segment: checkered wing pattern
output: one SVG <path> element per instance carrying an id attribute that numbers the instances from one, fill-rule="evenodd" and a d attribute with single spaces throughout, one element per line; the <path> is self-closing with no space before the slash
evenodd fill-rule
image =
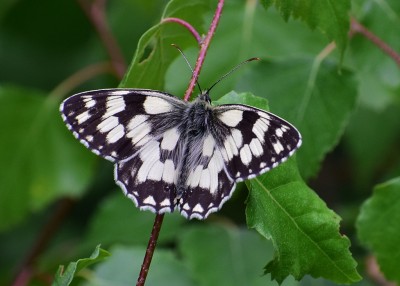
<path id="1" fill-rule="evenodd" d="M 172 212 L 176 208 L 187 218 L 204 219 L 211 213 L 220 209 L 226 200 L 230 198 L 237 182 L 252 178 L 273 168 L 293 154 L 301 144 L 301 137 L 298 131 L 289 123 L 273 114 L 245 105 L 223 105 L 214 107 L 201 96 L 193 102 L 184 102 L 166 93 L 152 90 L 138 89 L 106 89 L 80 93 L 65 100 L 60 107 L 63 120 L 78 140 L 94 153 L 115 163 L 115 181 L 141 210 L 150 210 L 156 213 Z"/>

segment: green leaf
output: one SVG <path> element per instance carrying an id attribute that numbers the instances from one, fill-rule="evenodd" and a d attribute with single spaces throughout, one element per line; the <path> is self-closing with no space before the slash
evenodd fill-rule
<path id="1" fill-rule="evenodd" d="M 338 66 L 330 62 L 321 62 L 318 58 L 314 60 L 303 59 L 267 62 L 263 61 L 256 66 L 242 79 L 239 85 L 240 89 L 245 89 L 258 96 L 267 98 L 272 112 L 282 117 L 297 127 L 303 138 L 303 144 L 297 153 L 299 168 L 303 177 L 308 178 L 316 175 L 321 162 L 326 154 L 333 149 L 341 137 L 348 121 L 349 117 L 355 106 L 357 95 L 356 83 L 351 72 L 343 68 L 338 73 Z"/>
<path id="2" fill-rule="evenodd" d="M 106 286 L 110 285 L 123 286 L 134 285 L 137 280 L 146 250 L 145 248 L 137 247 L 114 246 L 111 250 L 112 256 L 94 270 L 89 277 L 89 282 L 83 285 L 89 285 Z M 180 261 L 176 257 L 171 251 L 160 249 L 155 250 L 150 269 L 147 276 L 146 285 L 184 286 L 189 286 L 194 285 L 189 275 L 185 265 Z"/>
<path id="3" fill-rule="evenodd" d="M 0 178 L 0 230 L 9 227 L 20 221 L 31 211 L 38 210 L 61 196 L 78 197 L 87 187 L 93 174 L 95 160 L 95 156 L 78 143 L 64 125 L 58 110 L 59 102 L 51 98 L 46 98 L 44 94 L 38 91 L 10 86 L 2 86 L 0 90 L 0 128 L 5 135 L 0 142 L 0 158 L 2 174 Z"/>
<path id="4" fill-rule="evenodd" d="M 294 276 L 296 280 L 300 280 L 304 275 L 309 274 L 315 278 L 322 277 L 338 283 L 353 283 L 361 279 L 355 268 L 356 264 L 349 251 L 350 241 L 344 236 L 339 233 L 339 224 L 340 218 L 332 211 L 327 208 L 325 203 L 303 182 L 298 172 L 294 158 L 291 158 L 285 163 L 265 174 L 249 181 L 251 188 L 247 202 L 246 215 L 249 227 L 254 228 L 265 237 L 272 240 L 275 250 L 274 259 L 265 267 L 266 273 L 271 273 L 271 277 L 280 283 L 289 275 Z"/>
<path id="5" fill-rule="evenodd" d="M 213 104 L 217 105 L 228 104 L 243 104 L 251 106 L 265 110 L 268 110 L 268 102 L 269 101 L 264 98 L 256 96 L 251 93 L 238 93 L 234 91 L 231 91 L 216 101 L 213 101 Z"/>
<path id="6" fill-rule="evenodd" d="M 345 58 L 347 64 L 356 70 L 359 83 L 360 103 L 377 112 L 381 112 L 398 101 L 400 81 L 400 74 L 398 66 L 394 60 L 380 49 L 364 36 L 360 34 L 354 34 L 349 44 L 348 57 Z M 400 46 L 400 40 L 397 29 L 392 28 L 400 26 L 400 2 L 396 0 L 376 1 L 367 0 L 369 1 L 352 1 L 355 18 L 371 32 L 378 37 L 394 50 Z"/>
<path id="7" fill-rule="evenodd" d="M 312 56 L 319 53 L 326 45 L 326 41 L 320 33 L 311 31 L 306 26 L 293 22 L 285 23 L 275 10 L 267 11 L 263 9 L 257 9 L 257 2 L 235 1 L 227 1 L 224 6 L 223 15 L 213 38 L 205 60 L 199 80 L 202 87 L 209 87 L 224 74 L 237 64 L 250 57 L 271 58 L 275 59 L 280 58 Z M 165 90 L 176 95 L 183 94 L 187 87 L 190 72 L 185 61 L 181 57 L 177 57 L 168 69 L 166 76 Z M 260 63 L 250 62 L 227 77 L 214 88 L 211 94 L 213 100 L 235 88 L 238 80 L 248 69 Z M 198 48 L 192 47 L 184 51 L 190 63 L 194 63 L 198 52 Z M 205 21 L 210 24 L 213 14 L 209 12 Z M 196 13 L 191 17 L 197 17 Z"/>
<path id="8" fill-rule="evenodd" d="M 389 279 L 400 283 L 400 278 L 398 258 L 400 255 L 400 214 L 399 210 L 400 206 L 400 176 L 384 183 L 377 185 L 374 189 L 372 197 L 365 202 L 362 207 L 356 224 L 360 240 L 371 249 L 376 256 L 380 269 L 385 275 Z"/>
<path id="9" fill-rule="evenodd" d="M 160 23 L 148 30 L 140 39 L 133 59 L 123 80 L 119 87 L 142 87 L 162 90 L 164 86 L 164 79 L 166 70 L 174 59 L 179 56 L 179 52 L 170 44 L 177 44 L 182 48 L 186 48 L 190 46 L 198 46 L 196 41 L 185 28 L 176 23 Z M 215 3 L 210 4 L 213 1 L 206 1 L 196 0 L 192 1 L 180 0 L 173 0 L 167 6 L 163 14 L 162 19 L 170 17 L 176 17 L 189 21 L 199 32 L 202 25 L 202 19 L 201 15 L 215 7 Z M 188 73 L 188 81 L 190 78 L 190 73 Z"/>
<path id="10" fill-rule="evenodd" d="M 335 41 L 343 56 L 343 54 L 347 44 L 349 27 L 349 12 L 351 4 L 349 0 L 323 0 L 319 1 L 305 0 L 301 1 L 283 0 L 262 0 L 261 2 L 266 9 L 273 5 L 278 9 L 286 21 L 291 17 L 298 19 L 308 24 L 312 29 L 316 28 L 326 35 L 330 41 Z"/>
<path id="11" fill-rule="evenodd" d="M 244 229 L 239 229 L 217 226 L 206 226 L 195 226 L 188 229 L 182 234 L 181 241 L 179 245 L 185 264 L 189 268 L 191 275 L 199 285 L 203 286 L 208 285 L 231 286 L 238 285 L 276 285 L 276 282 L 271 282 L 269 278 L 265 276 L 261 276 L 262 272 L 261 267 L 266 258 L 272 257 L 272 248 L 270 243 L 255 233 Z M 289 279 L 283 285 L 297 285 L 293 280 Z"/>
<path id="12" fill-rule="evenodd" d="M 120 190 L 115 190 L 115 194 L 108 197 L 105 200 L 99 207 L 98 211 L 94 215 L 89 227 L 84 243 L 81 247 L 89 247 L 95 243 L 100 243 L 104 246 L 115 242 L 134 245 L 139 244 L 146 246 L 150 235 L 152 225 L 155 217 L 154 213 L 146 211 L 140 211 L 129 198 L 125 197 Z M 158 240 L 158 244 L 162 243 L 171 242 L 180 231 L 181 225 L 185 220 L 178 212 L 171 214 L 167 214 Z"/>
<path id="13" fill-rule="evenodd" d="M 75 262 L 71 262 L 68 266 L 64 272 L 64 266 L 60 266 L 55 276 L 55 278 L 52 284 L 54 286 L 59 286 L 70 285 L 74 277 L 79 274 L 81 270 L 93 264 L 101 261 L 110 256 L 110 253 L 100 248 L 100 245 L 98 245 L 92 254 L 87 258 L 80 259 Z"/>

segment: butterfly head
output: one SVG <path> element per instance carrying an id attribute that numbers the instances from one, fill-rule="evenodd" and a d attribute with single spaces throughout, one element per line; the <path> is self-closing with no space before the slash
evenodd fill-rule
<path id="1" fill-rule="evenodd" d="M 199 94 L 199 100 L 207 102 L 209 104 L 211 104 L 211 99 L 209 95 L 209 89 L 207 89 L 203 91 Z"/>

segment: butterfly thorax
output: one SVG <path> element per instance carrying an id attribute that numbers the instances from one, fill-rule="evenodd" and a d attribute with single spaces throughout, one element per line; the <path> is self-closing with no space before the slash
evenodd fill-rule
<path id="1" fill-rule="evenodd" d="M 179 197 L 187 190 L 186 182 L 189 174 L 192 169 L 199 164 L 201 164 L 202 159 L 202 148 L 204 139 L 208 134 L 213 121 L 213 114 L 212 107 L 204 95 L 200 95 L 196 100 L 188 104 L 188 106 L 183 115 L 182 120 L 181 128 L 183 136 L 183 152 L 182 160 L 179 165 L 180 170 L 177 185 L 177 196 Z"/>

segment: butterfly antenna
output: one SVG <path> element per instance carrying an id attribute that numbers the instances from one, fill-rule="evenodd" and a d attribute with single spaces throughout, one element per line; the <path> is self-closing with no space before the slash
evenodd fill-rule
<path id="1" fill-rule="evenodd" d="M 183 52 L 180 48 L 180 47 L 175 44 L 170 44 L 174 47 L 180 52 L 190 69 L 192 73 L 192 77 L 194 73 L 194 71 L 192 67 L 187 58 Z M 202 91 L 202 90 L 198 81 L 196 77 L 196 83 L 199 89 L 200 94 Z"/>
<path id="2" fill-rule="evenodd" d="M 208 87 L 207 92 L 210 92 L 210 90 L 226 77 L 243 65 L 251 61 L 257 60 L 261 60 L 259 59 L 261 58 L 255 57 L 248 59 L 242 62 L 233 68 L 228 72 L 224 75 L 216 82 L 209 88 Z"/>

